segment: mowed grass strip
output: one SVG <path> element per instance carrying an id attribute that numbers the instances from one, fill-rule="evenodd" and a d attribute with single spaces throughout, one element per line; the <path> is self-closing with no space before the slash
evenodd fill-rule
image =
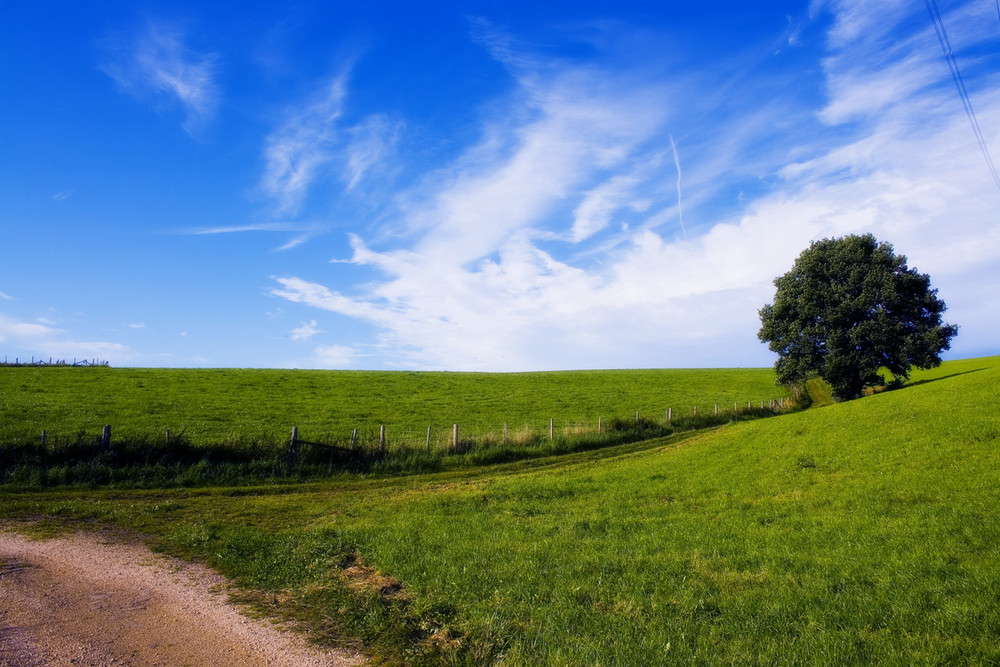
<path id="1" fill-rule="evenodd" d="M 5 503 L 7 516 L 64 516 L 116 523 L 153 535 L 164 549 L 204 559 L 252 590 L 266 591 L 276 610 L 303 619 L 332 639 L 341 631 L 365 638 L 383 662 L 528 665 L 743 664 L 989 664 L 1000 660 L 1000 517 L 1000 422 L 993 393 L 1000 379 L 1000 357 L 955 363 L 919 376 L 912 387 L 841 404 L 632 446 L 510 466 L 397 479 L 364 479 L 286 488 L 264 495 L 242 490 L 78 494 L 69 492 L 10 495 Z M 377 588 L 358 585 L 358 573 L 370 572 Z"/>
<path id="2" fill-rule="evenodd" d="M 718 403 L 723 411 L 788 395 L 775 385 L 771 369 L 586 371 L 530 373 L 467 373 L 221 369 L 165 369 L 38 367 L 2 367 L 0 377 L 0 446 L 38 441 L 42 429 L 52 438 L 72 438 L 82 433 L 98 436 L 104 425 L 111 425 L 115 439 L 159 440 L 169 431 L 198 447 L 225 443 L 272 444 L 286 442 L 294 425 L 305 439 L 347 442 L 356 428 L 368 439 L 385 424 L 389 443 L 424 443 L 429 425 L 435 442 L 448 440 L 453 424 L 459 424 L 462 435 L 502 437 L 504 423 L 513 441 L 522 430 L 547 434 L 551 418 L 559 435 L 580 425 L 595 429 L 599 419 L 628 418 L 638 412 L 644 418 L 663 419 L 669 407 L 679 418 L 697 408 L 703 415 Z"/>

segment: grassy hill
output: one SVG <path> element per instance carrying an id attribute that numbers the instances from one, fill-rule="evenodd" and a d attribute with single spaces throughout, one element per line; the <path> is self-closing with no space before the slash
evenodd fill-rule
<path id="1" fill-rule="evenodd" d="M 230 441 L 265 442 L 286 440 L 292 425 L 313 437 L 347 438 L 355 428 L 370 430 L 386 424 L 392 437 L 425 442 L 427 426 L 448 432 L 455 422 L 471 432 L 498 431 L 507 422 L 512 430 L 524 427 L 547 431 L 550 418 L 562 427 L 633 415 L 662 418 L 670 407 L 679 414 L 713 410 L 716 403 L 731 411 L 734 404 L 781 398 L 788 394 L 776 386 L 771 369 L 588 371 L 524 373 L 471 373 L 216 369 L 159 369 L 44 367 L 3 367 L 0 373 L 0 445 L 36 439 L 43 428 L 51 435 L 96 432 L 109 423 L 122 438 L 162 437 L 166 429 L 185 434 L 193 443 L 206 445 Z"/>
<path id="2" fill-rule="evenodd" d="M 764 369 L 593 371 L 506 374 L 218 369 L 132 369 L 53 367 L 2 367 L 0 375 L 0 484 L 20 486 L 90 484 L 144 487 L 327 477 L 345 470 L 406 471 L 438 469 L 456 450 L 474 464 L 612 445 L 745 417 L 772 414 L 770 404 L 787 393 L 774 385 L 774 372 Z M 293 471 L 287 455 L 293 425 L 301 440 L 333 445 L 341 450 L 306 445 L 300 448 Z M 98 443 L 105 424 L 111 427 L 111 443 Z M 453 426 L 458 424 L 459 446 L 454 446 Z"/>
<path id="3" fill-rule="evenodd" d="M 7 496 L 3 512 L 9 516 L 67 516 L 123 525 L 152 536 L 163 549 L 205 560 L 247 587 L 247 597 L 273 612 L 300 619 L 321 636 L 363 636 L 386 662 L 531 665 L 652 664 L 989 664 L 1000 660 L 1000 517 L 1000 421 L 993 389 L 1000 383 L 1000 357 L 953 362 L 918 376 L 910 387 L 840 404 L 626 446 L 520 463 L 401 478 L 362 478 L 276 489 L 86 493 L 67 491 Z"/>

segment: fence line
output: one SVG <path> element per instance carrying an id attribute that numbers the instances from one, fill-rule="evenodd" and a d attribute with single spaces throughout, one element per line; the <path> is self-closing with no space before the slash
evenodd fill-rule
<path id="1" fill-rule="evenodd" d="M 759 410 L 751 400 L 743 410 L 736 401 L 732 412 L 720 408 L 719 403 L 714 403 L 712 412 L 699 415 L 697 405 L 686 414 L 666 408 L 663 421 L 642 417 L 641 411 L 634 412 L 634 419 L 597 417 L 596 423 L 586 420 L 568 420 L 559 426 L 554 418 L 548 418 L 547 439 L 544 429 L 528 423 L 515 430 L 510 429 L 507 422 L 492 425 L 475 422 L 476 426 L 460 429 L 460 423 L 453 423 L 450 429 L 435 429 L 433 424 L 428 425 L 426 431 L 416 435 L 411 428 L 392 432 L 385 423 L 379 425 L 377 431 L 369 430 L 369 435 L 362 437 L 357 427 L 341 438 L 327 434 L 324 441 L 304 439 L 300 434 L 298 426 L 292 426 L 286 456 L 293 465 L 300 460 L 302 446 L 324 448 L 332 458 L 386 453 L 390 443 L 398 449 L 423 449 L 425 453 L 463 453 L 482 446 L 510 445 L 523 446 L 592 435 L 611 438 L 615 435 L 635 431 L 663 429 L 672 432 L 676 428 L 702 428 L 738 420 L 742 416 L 758 417 L 779 413 L 787 408 L 790 398 L 761 400 Z M 91 440 L 98 448 L 99 454 L 112 451 L 112 425 L 104 425 L 100 435 Z M 168 447 L 184 444 L 183 430 L 179 437 L 166 428 L 162 442 Z M 39 442 L 43 450 L 53 437 L 51 432 L 42 429 Z M 77 444 L 86 439 L 86 435 L 77 435 Z M 134 442 L 149 442 L 140 436 Z"/>
<path id="2" fill-rule="evenodd" d="M 109 367 L 111 363 L 105 360 L 93 359 L 79 359 L 73 358 L 72 362 L 69 362 L 65 359 L 54 359 L 50 356 L 47 361 L 41 357 L 37 359 L 33 356 L 28 360 L 22 361 L 17 356 L 13 362 L 9 361 L 8 356 L 5 354 L 3 362 L 0 362 L 0 367 L 33 367 L 56 366 L 62 367 L 66 366 L 79 367 Z"/>

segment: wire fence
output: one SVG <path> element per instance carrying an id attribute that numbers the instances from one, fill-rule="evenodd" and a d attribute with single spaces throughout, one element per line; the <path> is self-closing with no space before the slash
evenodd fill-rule
<path id="1" fill-rule="evenodd" d="M 70 361 L 66 359 L 55 359 L 51 357 L 47 359 L 33 357 L 23 360 L 17 357 L 11 362 L 6 354 L 2 363 L 0 361 L 0 367 L 31 367 L 54 366 L 79 367 L 110 367 L 110 362 L 105 360 L 96 359 L 78 359 L 74 358 Z"/>

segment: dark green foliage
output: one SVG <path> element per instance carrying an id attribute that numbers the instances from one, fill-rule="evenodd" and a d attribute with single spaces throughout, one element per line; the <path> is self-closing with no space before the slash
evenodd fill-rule
<path id="1" fill-rule="evenodd" d="M 906 256 L 894 254 L 891 244 L 878 242 L 871 234 L 853 235 L 814 242 L 798 257 L 791 271 L 775 279 L 775 301 L 760 310 L 762 325 L 758 337 L 780 356 L 775 365 L 779 384 L 799 384 L 816 373 L 832 386 L 834 397 L 844 400 L 860 396 L 865 388 L 886 385 L 880 369 L 888 369 L 897 384 L 906 380 L 912 367 L 927 369 L 941 364 L 940 353 L 949 348 L 958 326 L 941 323 L 946 306 L 930 286 L 929 276 L 907 267 Z"/>

